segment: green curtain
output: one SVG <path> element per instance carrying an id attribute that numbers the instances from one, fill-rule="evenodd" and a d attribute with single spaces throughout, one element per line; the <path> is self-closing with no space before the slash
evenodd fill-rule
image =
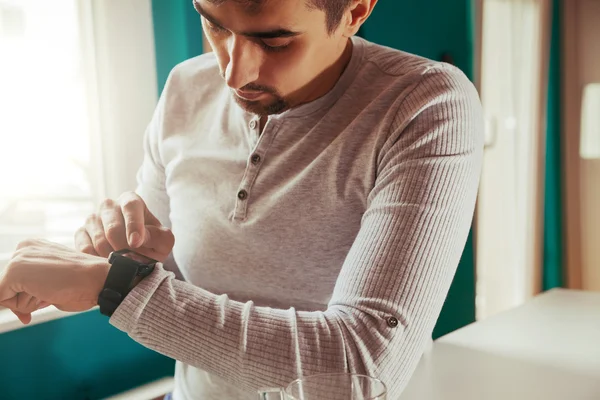
<path id="1" fill-rule="evenodd" d="M 548 91 L 547 118 L 546 147 L 546 156 L 544 206 L 543 277 L 542 286 L 544 290 L 564 286 L 562 258 L 563 254 L 562 231 L 562 203 L 561 198 L 562 186 L 561 147 L 561 52 L 560 34 L 561 30 L 560 0 L 553 0 L 553 9 Z"/>
<path id="2" fill-rule="evenodd" d="M 152 10 L 154 26 L 156 61 L 159 93 L 161 92 L 171 69 L 179 63 L 195 56 L 202 54 L 203 50 L 202 43 L 202 29 L 200 19 L 192 4 L 191 0 L 152 0 Z"/>

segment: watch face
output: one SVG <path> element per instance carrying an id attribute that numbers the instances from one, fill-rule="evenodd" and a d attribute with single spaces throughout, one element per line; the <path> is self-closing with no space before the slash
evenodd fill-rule
<path id="1" fill-rule="evenodd" d="M 157 263 L 157 260 L 152 259 L 134 251 L 130 250 L 125 250 L 121 252 L 119 252 L 121 256 L 129 258 L 139 263 L 146 264 L 144 265 L 149 265 Z"/>

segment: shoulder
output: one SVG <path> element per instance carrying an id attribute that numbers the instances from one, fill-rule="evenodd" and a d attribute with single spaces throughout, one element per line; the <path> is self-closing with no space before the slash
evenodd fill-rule
<path id="1" fill-rule="evenodd" d="M 349 91 L 348 98 L 367 107 L 374 107 L 385 116 L 387 120 L 401 118 L 410 119 L 424 109 L 441 103 L 462 102 L 468 107 L 479 108 L 479 96 L 474 86 L 463 72 L 458 68 L 449 64 L 432 60 L 405 52 L 372 43 L 356 37 L 353 41 L 358 47 L 362 58 L 360 69 L 352 86 Z"/>
<path id="2" fill-rule="evenodd" d="M 429 143 L 432 154 L 445 152 L 449 150 L 439 148 L 447 145 L 453 148 L 457 142 L 471 148 L 481 146 L 483 135 L 483 114 L 479 95 L 474 85 L 460 69 L 452 65 L 370 43 L 365 41 L 363 68 L 362 74 L 369 77 L 363 77 L 362 82 L 370 82 L 368 86 L 376 86 L 384 90 L 376 96 L 381 102 L 378 107 L 386 112 L 381 121 L 385 121 L 382 132 L 389 147 L 394 145 L 404 149 Z"/>
<path id="3" fill-rule="evenodd" d="M 481 114 L 481 104 L 479 95 L 474 85 L 462 71 L 456 67 L 445 63 L 431 62 L 431 63 L 411 73 L 410 84 L 398 99 L 398 118 L 411 119 L 425 110 L 433 108 L 444 111 L 444 118 L 451 119 L 459 116 L 464 117 L 466 109 L 476 112 Z"/>
<path id="4" fill-rule="evenodd" d="M 230 95 L 226 85 L 220 74 L 219 67 L 215 56 L 211 52 L 185 61 L 175 66 L 170 73 L 160 98 L 159 106 L 163 119 L 164 134 L 167 135 L 171 132 L 184 131 L 189 126 L 206 119 L 214 119 L 215 113 L 222 109 L 228 104 Z"/>
<path id="5" fill-rule="evenodd" d="M 398 140 L 400 135 L 406 138 L 407 128 L 414 134 L 445 125 L 441 130 L 447 132 L 460 126 L 460 134 L 480 134 L 482 118 L 481 102 L 475 86 L 461 70 L 454 66 L 359 39 L 354 42 L 361 47 L 362 59 L 361 68 L 350 97 L 354 102 L 364 102 L 364 106 L 372 109 L 378 116 L 382 134 L 393 141 Z"/>
<path id="6" fill-rule="evenodd" d="M 363 65 L 367 66 L 376 67 L 381 75 L 391 77 L 400 77 L 409 75 L 437 63 L 432 60 L 413 54 L 389 47 L 381 45 L 359 38 L 354 38 L 353 43 L 358 46 L 362 46 L 363 60 Z"/>
<path id="7" fill-rule="evenodd" d="M 420 155 L 445 155 L 475 151 L 483 146 L 483 112 L 479 95 L 474 85 L 461 70 L 451 65 L 442 63 L 432 63 L 414 73 L 411 86 L 399 97 L 393 112 L 387 138 L 394 143 L 399 143 L 401 148 L 410 149 L 419 148 Z"/>
<path id="8" fill-rule="evenodd" d="M 363 74 L 371 74 L 372 81 L 382 80 L 386 81 L 390 89 L 397 92 L 399 97 L 408 96 L 415 88 L 425 89 L 430 95 L 434 96 L 440 93 L 446 93 L 450 92 L 463 93 L 478 99 L 474 86 L 462 71 L 453 65 L 428 59 L 417 55 L 369 42 L 363 39 L 358 39 L 354 42 L 363 47 Z"/>
<path id="9" fill-rule="evenodd" d="M 223 79 L 221 79 L 219 68 L 216 58 L 213 53 L 207 53 L 182 62 L 174 67 L 171 71 L 167 80 L 163 94 L 167 102 L 174 101 L 183 101 L 189 104 L 193 104 L 199 101 L 205 101 L 209 98 L 219 95 L 223 90 L 225 86 Z"/>
<path id="10" fill-rule="evenodd" d="M 220 75 L 218 64 L 215 55 L 211 52 L 184 61 L 176 65 L 172 70 L 169 77 L 169 83 L 174 84 L 205 84 Z"/>

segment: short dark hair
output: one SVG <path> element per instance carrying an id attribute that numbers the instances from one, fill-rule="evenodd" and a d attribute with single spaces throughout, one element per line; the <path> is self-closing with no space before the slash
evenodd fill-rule
<path id="1" fill-rule="evenodd" d="M 339 26 L 342 20 L 344 14 L 350 5 L 352 0 L 309 0 L 309 7 L 311 7 L 324 11 L 326 15 L 326 22 L 327 30 L 329 34 L 333 33 Z"/>
<path id="2" fill-rule="evenodd" d="M 351 4 L 352 0 L 307 0 L 307 6 L 312 9 L 316 9 L 324 11 L 326 15 L 326 25 L 328 33 L 331 34 L 338 28 L 342 20 L 344 13 Z M 257 11 L 266 0 L 232 0 L 247 5 L 250 10 Z M 207 0 L 211 3 L 216 4 L 221 4 L 229 0 Z"/>

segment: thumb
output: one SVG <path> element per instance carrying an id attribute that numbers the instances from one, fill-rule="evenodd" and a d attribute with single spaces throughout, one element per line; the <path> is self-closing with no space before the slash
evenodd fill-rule
<path id="1" fill-rule="evenodd" d="M 18 299 L 17 292 L 10 288 L 9 282 L 6 275 L 0 278 L 0 305 L 7 308 L 16 308 Z"/>
<path id="2" fill-rule="evenodd" d="M 164 255 L 168 255 L 173 248 L 175 239 L 173 234 L 171 230 L 167 227 L 161 226 L 146 225 L 145 227 L 144 242 L 143 247 L 147 248 L 152 249 L 157 253 Z"/>

